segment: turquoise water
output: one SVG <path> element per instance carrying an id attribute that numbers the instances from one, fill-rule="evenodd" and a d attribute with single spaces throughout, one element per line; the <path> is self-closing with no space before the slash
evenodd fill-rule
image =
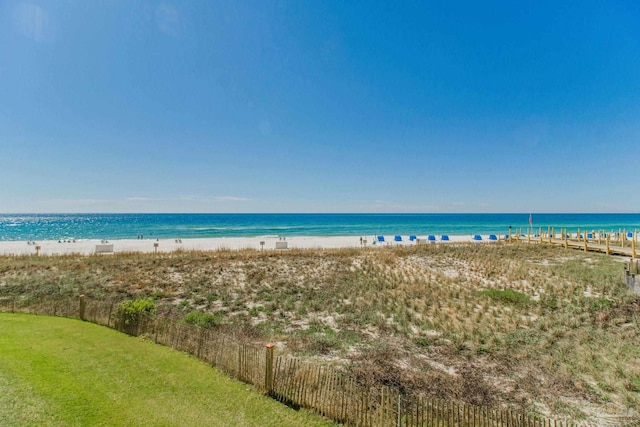
<path id="1" fill-rule="evenodd" d="M 379 235 L 438 235 L 505 234 L 512 225 L 514 232 L 521 228 L 526 229 L 529 225 L 529 214 L 0 214 L 0 241 L 25 240 L 92 239 L 134 239 L 139 235 L 149 238 L 247 237 L 264 236 L 325 236 L 348 235 L 356 236 Z M 552 226 L 557 229 L 566 228 L 575 233 L 577 228 L 599 230 L 640 229 L 640 214 L 539 214 L 532 215 L 534 228 Z"/>

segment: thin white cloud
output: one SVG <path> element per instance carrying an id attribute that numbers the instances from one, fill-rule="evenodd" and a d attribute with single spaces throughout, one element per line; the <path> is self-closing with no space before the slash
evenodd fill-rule
<path id="1" fill-rule="evenodd" d="M 146 197 L 128 197 L 124 200 L 131 201 L 152 201 L 157 199 L 154 199 Z"/>
<path id="2" fill-rule="evenodd" d="M 48 12 L 40 6 L 28 3 L 20 3 L 15 8 L 13 16 L 15 25 L 20 34 L 38 43 L 49 42 L 54 41 L 56 33 L 56 26 L 54 21 Z"/>
<path id="3" fill-rule="evenodd" d="M 220 197 L 216 197 L 215 200 L 220 201 L 247 201 L 251 200 L 249 198 L 232 196 L 218 196 Z"/>
<path id="4" fill-rule="evenodd" d="M 167 4 L 163 3 L 158 6 L 155 12 L 155 18 L 156 24 L 161 31 L 166 34 L 175 37 L 179 35 L 181 30 L 183 19 L 179 12 L 173 7 Z"/>
<path id="5" fill-rule="evenodd" d="M 186 195 L 182 195 L 177 200 L 187 201 L 208 202 L 237 202 L 250 201 L 251 199 L 243 197 L 235 196 L 218 196 L 212 197 L 208 196 Z"/>
<path id="6" fill-rule="evenodd" d="M 435 205 L 419 204 L 402 204 L 381 200 L 374 200 L 370 206 L 369 210 L 370 209 L 377 212 L 412 212 L 419 213 L 434 212 L 438 212 L 441 210 L 440 206 Z"/>
<path id="7" fill-rule="evenodd" d="M 112 199 L 99 199 L 87 198 L 69 199 L 65 199 L 60 198 L 56 199 L 45 200 L 44 202 L 47 203 L 63 204 L 68 205 L 68 204 L 75 205 L 99 205 L 107 203 L 112 203 L 116 201 Z"/>

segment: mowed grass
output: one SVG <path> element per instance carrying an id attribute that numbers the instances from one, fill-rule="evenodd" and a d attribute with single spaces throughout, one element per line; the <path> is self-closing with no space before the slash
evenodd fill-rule
<path id="1" fill-rule="evenodd" d="M 71 319 L 4 313 L 0 313 L 0 418 L 2 426 L 101 426 L 232 426 L 326 426 L 332 424 L 306 411 L 296 411 L 265 397 L 249 386 L 230 379 L 204 363 L 188 355 L 96 325 Z"/>

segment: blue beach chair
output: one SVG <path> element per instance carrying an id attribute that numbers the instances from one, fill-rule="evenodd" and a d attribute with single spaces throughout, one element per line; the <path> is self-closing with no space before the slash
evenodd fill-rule
<path id="1" fill-rule="evenodd" d="M 399 235 L 395 235 L 394 237 L 394 241 L 397 242 L 402 242 L 402 237 Z"/>
<path id="2" fill-rule="evenodd" d="M 493 241 L 497 241 L 498 239 L 496 235 L 494 234 L 490 234 L 489 236 L 489 240 Z"/>
<path id="3" fill-rule="evenodd" d="M 448 241 L 450 240 L 448 235 L 442 235 L 441 237 L 441 241 Z"/>
<path id="4" fill-rule="evenodd" d="M 593 235 L 592 233 L 588 233 L 587 235 L 588 239 L 593 239 Z"/>
<path id="5" fill-rule="evenodd" d="M 410 235 L 409 238 L 409 240 L 413 242 L 414 241 L 418 238 L 414 235 Z"/>
<path id="6" fill-rule="evenodd" d="M 627 231 L 627 238 L 631 238 L 633 237 L 633 233 L 629 231 L 628 233 Z"/>
<path id="7" fill-rule="evenodd" d="M 473 236 L 473 240 L 477 241 L 481 241 L 482 239 L 482 237 L 478 234 L 477 234 Z"/>
<path id="8" fill-rule="evenodd" d="M 436 240 L 436 239 L 435 235 L 428 235 L 428 241 L 431 242 L 435 242 Z M 447 238 L 448 240 L 448 237 Z"/>
<path id="9" fill-rule="evenodd" d="M 384 236 L 380 235 L 378 236 L 377 237 L 377 241 L 381 243 L 384 243 L 385 241 Z"/>

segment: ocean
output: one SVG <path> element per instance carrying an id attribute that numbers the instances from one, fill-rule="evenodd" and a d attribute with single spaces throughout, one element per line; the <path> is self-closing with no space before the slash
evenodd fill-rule
<path id="1" fill-rule="evenodd" d="M 0 241 L 80 239 L 134 239 L 141 235 L 147 238 L 255 237 L 260 236 L 326 236 L 413 235 L 424 236 L 430 234 L 441 235 L 506 234 L 511 226 L 514 232 L 529 227 L 529 214 L 462 214 L 449 213 L 407 214 L 291 214 L 0 214 Z M 640 229 L 640 213 L 610 214 L 569 213 L 563 214 L 536 213 L 532 215 L 533 228 L 546 230 L 548 226 L 567 229 L 574 232 L 579 228 L 583 229 L 612 231 Z"/>

